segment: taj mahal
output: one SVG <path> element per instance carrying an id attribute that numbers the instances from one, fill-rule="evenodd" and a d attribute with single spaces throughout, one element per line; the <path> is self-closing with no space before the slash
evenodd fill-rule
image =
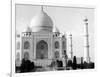
<path id="1" fill-rule="evenodd" d="M 88 19 L 86 18 L 84 19 L 85 25 L 85 34 L 84 39 L 85 43 L 84 52 L 84 58 L 83 56 L 79 58 L 81 62 L 77 63 L 77 59 L 79 59 L 75 57 L 77 56 L 73 56 L 73 47 L 72 38 L 72 34 L 68 35 L 70 36 L 70 58 L 68 57 L 67 48 L 67 40 L 66 33 L 61 33 L 57 27 L 58 26 L 55 26 L 53 21 L 51 17 L 44 11 L 43 6 L 41 6 L 41 8 L 38 13 L 37 12 L 35 16 L 34 14 L 31 20 L 30 19 L 30 24 L 24 29 L 23 30 L 20 34 L 16 32 L 16 45 L 15 64 L 16 68 L 18 71 L 19 72 L 19 70 L 25 70 L 20 72 L 24 72 L 29 71 L 26 69 L 31 69 L 32 72 L 34 66 L 37 70 L 35 71 L 39 71 L 37 66 L 41 66 L 42 68 L 39 67 L 39 70 L 40 70 L 45 67 L 47 67 L 51 68 L 48 70 L 51 70 L 52 67 L 56 67 L 54 66 L 51 66 L 54 61 L 54 63 L 56 65 L 58 64 L 57 68 L 58 67 L 60 67 L 67 70 L 73 69 L 94 68 L 94 63 L 90 61 L 89 45 L 89 41 L 88 24 Z M 29 64 L 31 64 L 30 62 L 35 63 L 31 65 Z M 32 68 L 30 66 L 33 66 Z M 46 70 L 47 70 L 46 68 L 44 69 Z"/>
<path id="2" fill-rule="evenodd" d="M 32 61 L 34 61 L 36 65 L 40 65 L 43 66 L 51 64 L 51 61 L 54 59 L 58 59 L 62 60 L 65 56 L 66 54 L 67 56 L 66 51 L 66 38 L 65 34 L 61 34 L 58 29 L 56 25 L 55 27 L 53 24 L 53 22 L 49 15 L 47 15 L 47 13 L 42 9 L 44 8 L 42 8 L 39 13 L 34 16 L 33 17 L 30 23 L 30 26 L 27 26 L 26 30 L 25 28 L 24 30 L 21 34 L 21 36 L 19 35 L 17 35 L 16 42 L 17 50 L 15 51 L 20 52 L 21 52 L 21 59 L 23 59 L 25 55 L 28 55 L 29 56 L 29 60 Z"/>

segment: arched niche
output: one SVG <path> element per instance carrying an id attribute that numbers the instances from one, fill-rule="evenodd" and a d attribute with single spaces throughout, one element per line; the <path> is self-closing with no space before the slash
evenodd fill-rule
<path id="1" fill-rule="evenodd" d="M 30 44 L 29 41 L 25 41 L 24 44 L 24 49 L 29 49 L 30 48 Z"/>
<path id="2" fill-rule="evenodd" d="M 46 41 L 42 40 L 41 39 L 38 43 L 37 41 L 36 48 L 36 59 L 47 59 L 48 57 L 48 45 Z"/>
<path id="3" fill-rule="evenodd" d="M 54 55 L 55 53 L 55 57 L 56 59 L 60 57 L 58 56 L 60 56 L 58 51 L 55 51 Z"/>
<path id="4" fill-rule="evenodd" d="M 58 49 L 59 47 L 59 42 L 57 40 L 54 45 L 55 49 Z"/>

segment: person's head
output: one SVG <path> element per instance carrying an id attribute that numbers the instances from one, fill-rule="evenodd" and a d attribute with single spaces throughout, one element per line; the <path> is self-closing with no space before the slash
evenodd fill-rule
<path id="1" fill-rule="evenodd" d="M 27 52 L 24 53 L 24 58 L 25 60 L 29 60 L 29 53 Z"/>

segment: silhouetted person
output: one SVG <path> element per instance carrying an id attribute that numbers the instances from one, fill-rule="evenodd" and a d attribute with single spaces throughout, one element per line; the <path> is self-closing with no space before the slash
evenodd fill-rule
<path id="1" fill-rule="evenodd" d="M 74 56 L 73 59 L 73 66 L 72 67 L 74 70 L 77 69 L 77 65 L 76 56 Z"/>
<path id="2" fill-rule="evenodd" d="M 29 55 L 30 54 L 26 53 L 25 52 L 24 57 L 22 60 L 21 68 L 21 72 L 30 72 L 34 67 L 34 63 L 32 63 L 29 59 Z"/>
<path id="3" fill-rule="evenodd" d="M 84 62 L 84 68 L 87 69 L 88 68 L 88 64 L 85 60 Z"/>
<path id="4" fill-rule="evenodd" d="M 67 65 L 67 61 L 68 57 L 65 49 L 63 52 L 63 59 L 62 57 L 63 67 L 65 67 L 66 69 Z"/>
<path id="5" fill-rule="evenodd" d="M 68 62 L 67 64 L 68 57 L 69 56 L 65 55 L 65 60 L 66 66 L 67 68 Z"/>
<path id="6" fill-rule="evenodd" d="M 93 61 L 91 64 L 91 68 L 95 68 L 95 65 Z"/>
<path id="7" fill-rule="evenodd" d="M 91 62 L 88 64 L 88 68 L 93 69 L 94 68 L 94 64 L 95 63 Z"/>
<path id="8" fill-rule="evenodd" d="M 57 67 L 60 67 L 60 62 L 61 61 L 57 60 L 56 59 Z"/>
<path id="9" fill-rule="evenodd" d="M 72 67 L 72 60 L 68 60 L 68 67 Z"/>
<path id="10" fill-rule="evenodd" d="M 61 66 L 62 68 L 63 66 L 63 62 L 59 60 L 56 60 L 57 66 L 58 67 L 57 70 L 62 70 Z"/>
<path id="11" fill-rule="evenodd" d="M 23 59 L 22 61 L 21 68 L 21 72 L 29 72 L 31 68 L 30 67 L 31 62 L 28 60 Z"/>
<path id="12" fill-rule="evenodd" d="M 63 67 L 63 62 L 62 61 L 58 61 L 58 67 Z"/>
<path id="13" fill-rule="evenodd" d="M 83 69 L 84 68 L 83 57 L 81 57 L 81 63 L 80 68 Z"/>

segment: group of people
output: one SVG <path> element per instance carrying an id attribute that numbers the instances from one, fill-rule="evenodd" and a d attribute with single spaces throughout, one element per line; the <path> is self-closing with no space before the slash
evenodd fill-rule
<path id="1" fill-rule="evenodd" d="M 26 53 L 24 56 L 24 57 L 21 62 L 17 59 L 16 66 L 15 64 L 16 68 L 16 72 L 19 72 L 17 73 L 22 72 L 29 72 L 34 71 L 34 62 L 31 62 L 29 59 L 29 55 Z"/>
<path id="2" fill-rule="evenodd" d="M 63 70 L 66 69 L 67 70 L 68 67 L 71 67 L 72 69 L 78 69 L 79 68 L 79 69 L 94 68 L 94 63 L 90 63 L 88 64 L 88 63 L 83 63 L 83 60 L 81 61 L 81 64 L 77 64 L 76 56 L 73 57 L 73 61 L 72 60 L 69 60 L 67 61 L 67 58 L 63 59 L 63 60 L 59 60 L 59 59 L 52 59 L 52 61 L 51 64 L 48 67 L 56 69 L 56 70 Z M 21 62 L 19 61 L 19 59 L 16 59 L 17 62 L 15 63 L 16 64 L 15 66 L 16 66 L 16 71 L 17 73 L 22 73 L 22 72 L 35 72 L 36 70 L 39 66 L 35 66 L 34 62 L 32 62 L 29 60 L 29 55 L 27 53 L 24 55 L 24 57 Z M 42 65 L 41 68 L 43 68 Z M 69 70 L 71 70 L 69 69 Z M 19 63 L 20 62 L 20 63 Z"/>

